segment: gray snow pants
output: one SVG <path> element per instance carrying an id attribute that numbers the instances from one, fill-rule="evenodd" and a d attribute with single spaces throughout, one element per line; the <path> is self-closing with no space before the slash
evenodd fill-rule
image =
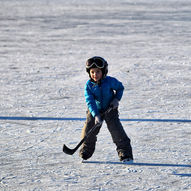
<path id="1" fill-rule="evenodd" d="M 107 113 L 102 117 L 105 121 L 107 125 L 107 127 L 111 135 L 112 139 L 115 144 L 117 148 L 116 149 L 118 153 L 120 160 L 122 160 L 126 158 L 132 158 L 133 160 L 132 148 L 131 146 L 129 137 L 127 136 L 119 119 L 118 109 L 112 109 L 111 111 Z M 79 153 L 82 158 L 86 160 L 92 156 L 95 150 L 96 140 L 97 142 L 97 136 L 100 130 L 101 126 L 96 129 L 96 131 L 83 143 Z M 87 118 L 84 126 L 82 130 L 82 139 L 86 135 L 89 130 L 93 127 L 95 123 L 95 119 L 88 110 L 87 114 Z"/>

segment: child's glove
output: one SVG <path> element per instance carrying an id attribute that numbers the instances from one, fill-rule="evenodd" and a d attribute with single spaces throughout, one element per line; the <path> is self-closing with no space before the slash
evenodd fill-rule
<path id="1" fill-rule="evenodd" d="M 95 125 L 102 125 L 102 121 L 103 122 L 100 115 L 96 115 L 95 118 Z"/>
<path id="2" fill-rule="evenodd" d="M 118 108 L 119 104 L 119 100 L 116 98 L 115 98 L 111 101 L 110 106 L 114 109 Z"/>

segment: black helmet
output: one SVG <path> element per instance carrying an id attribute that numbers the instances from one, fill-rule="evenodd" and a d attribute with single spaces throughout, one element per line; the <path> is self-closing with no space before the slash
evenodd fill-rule
<path id="1" fill-rule="evenodd" d="M 98 56 L 93 56 L 95 57 L 89 58 L 86 62 L 86 70 L 90 76 L 90 69 L 93 68 L 98 68 L 102 70 L 103 78 L 105 78 L 108 72 L 108 65 L 107 61 L 103 58 Z"/>

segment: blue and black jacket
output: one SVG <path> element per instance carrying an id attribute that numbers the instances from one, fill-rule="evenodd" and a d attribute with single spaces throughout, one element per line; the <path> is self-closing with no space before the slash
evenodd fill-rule
<path id="1" fill-rule="evenodd" d="M 107 110 L 111 102 L 114 98 L 116 98 L 120 101 L 122 97 L 124 89 L 124 87 L 122 83 L 115 78 L 113 77 L 107 76 L 98 83 L 96 83 L 90 80 L 88 80 L 85 86 L 85 97 L 86 103 L 90 112 L 92 115 L 94 117 L 100 113 L 101 112 L 103 112 Z"/>

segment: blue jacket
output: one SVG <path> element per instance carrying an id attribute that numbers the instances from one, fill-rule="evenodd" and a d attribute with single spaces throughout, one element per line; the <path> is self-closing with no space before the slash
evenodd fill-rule
<path id="1" fill-rule="evenodd" d="M 87 106 L 93 117 L 94 117 L 100 113 L 106 111 L 109 106 L 111 101 L 115 98 L 116 98 L 120 101 L 122 97 L 123 93 L 124 87 L 120 81 L 119 81 L 115 78 L 108 76 L 105 77 L 107 78 L 102 79 L 100 84 L 95 83 L 90 80 L 88 80 L 85 86 L 85 98 Z"/>

